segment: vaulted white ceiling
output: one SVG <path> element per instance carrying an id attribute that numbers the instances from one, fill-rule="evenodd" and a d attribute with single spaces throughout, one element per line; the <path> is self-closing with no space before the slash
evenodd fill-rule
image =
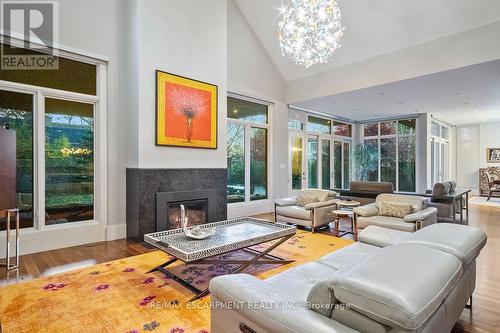
<path id="1" fill-rule="evenodd" d="M 313 99 L 297 103 L 293 105 L 327 114 L 339 116 L 357 121 L 406 115 L 418 113 L 428 113 L 435 114 L 453 124 L 479 123 L 493 121 L 500 121 L 500 60 L 497 60 L 410 79 Z"/>
<path id="2" fill-rule="evenodd" d="M 282 56 L 278 40 L 278 27 L 279 9 L 282 4 L 287 4 L 289 0 L 236 0 L 240 9 L 285 80 L 289 81 L 329 70 L 399 50 L 482 26 L 493 22 L 500 21 L 500 0 L 442 0 L 432 1 L 410 0 L 337 0 L 342 11 L 343 23 L 346 27 L 342 42 L 342 46 L 328 63 L 315 65 L 307 69 L 302 66 L 294 64 L 287 56 Z"/>

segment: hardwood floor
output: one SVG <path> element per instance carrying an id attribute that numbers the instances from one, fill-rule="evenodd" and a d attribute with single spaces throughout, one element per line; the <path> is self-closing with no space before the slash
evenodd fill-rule
<path id="1" fill-rule="evenodd" d="M 500 249 L 500 207 L 482 206 L 471 206 L 470 215 L 470 225 L 477 226 L 485 230 L 488 235 L 488 241 L 478 260 L 477 267 L 477 281 L 472 310 L 465 309 L 452 332 L 457 333 L 471 332 L 490 333 L 500 332 L 500 267 L 499 263 Z M 96 264 L 148 252 L 154 250 L 144 245 L 124 239 L 49 251 L 22 256 L 19 270 L 6 274 L 4 269 L 0 269 L 0 286 L 86 267 Z M 270 213 L 257 216 L 264 219 L 273 220 L 274 214 Z M 341 228 L 348 229 L 348 224 L 343 220 Z M 333 234 L 333 230 L 324 230 L 320 232 Z M 352 235 L 347 235 L 343 237 L 352 239 Z"/>

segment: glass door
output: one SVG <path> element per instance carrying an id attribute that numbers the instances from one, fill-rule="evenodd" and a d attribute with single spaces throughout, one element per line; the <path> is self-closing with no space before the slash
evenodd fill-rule
<path id="1" fill-rule="evenodd" d="M 350 146 L 351 146 L 350 142 L 343 142 L 343 157 L 342 155 L 343 161 L 343 171 L 342 169 L 343 175 L 343 184 L 342 188 L 345 189 L 349 189 L 350 187 L 350 178 L 351 180 L 350 174 L 351 170 L 350 165 L 351 158 L 350 157 Z"/>
<path id="2" fill-rule="evenodd" d="M 321 142 L 321 189 L 330 189 L 333 183 L 331 177 L 332 175 L 331 170 L 332 170 L 331 166 L 332 162 L 331 155 L 332 157 L 331 144 L 331 140 L 327 139 L 322 139 Z"/>
<path id="3" fill-rule="evenodd" d="M 431 158 L 432 156 L 431 165 L 431 178 L 432 184 L 439 182 L 443 182 L 448 179 L 449 159 L 449 143 L 441 141 L 438 139 L 431 138 Z"/>
<path id="4" fill-rule="evenodd" d="M 307 141 L 307 188 L 318 188 L 318 140 L 319 142 L 318 136 L 308 136 Z"/>
<path id="5" fill-rule="evenodd" d="M 305 160 L 304 155 L 305 135 L 301 133 L 291 133 L 290 136 L 290 180 L 289 185 L 290 189 L 290 193 L 294 194 L 293 193 L 306 187 Z"/>

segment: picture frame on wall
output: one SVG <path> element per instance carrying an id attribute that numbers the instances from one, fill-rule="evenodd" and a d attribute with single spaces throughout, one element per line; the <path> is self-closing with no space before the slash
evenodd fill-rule
<path id="1" fill-rule="evenodd" d="M 490 163 L 500 163 L 500 148 L 487 148 L 487 162 Z"/>
<path id="2" fill-rule="evenodd" d="M 168 146 L 209 149 L 217 149 L 218 105 L 218 86 L 213 84 L 162 71 L 156 69 L 156 146 Z"/>

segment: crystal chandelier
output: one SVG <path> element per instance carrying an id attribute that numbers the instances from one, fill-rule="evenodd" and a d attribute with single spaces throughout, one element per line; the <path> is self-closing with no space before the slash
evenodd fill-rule
<path id="1" fill-rule="evenodd" d="M 324 63 L 331 57 L 337 48 L 341 46 L 340 41 L 343 34 L 344 28 L 341 23 L 341 12 L 335 0 L 291 0 L 289 5 L 281 9 L 279 28 L 279 40 L 283 56 L 287 53 L 295 63 L 303 65 L 307 68 L 317 63 Z"/>

